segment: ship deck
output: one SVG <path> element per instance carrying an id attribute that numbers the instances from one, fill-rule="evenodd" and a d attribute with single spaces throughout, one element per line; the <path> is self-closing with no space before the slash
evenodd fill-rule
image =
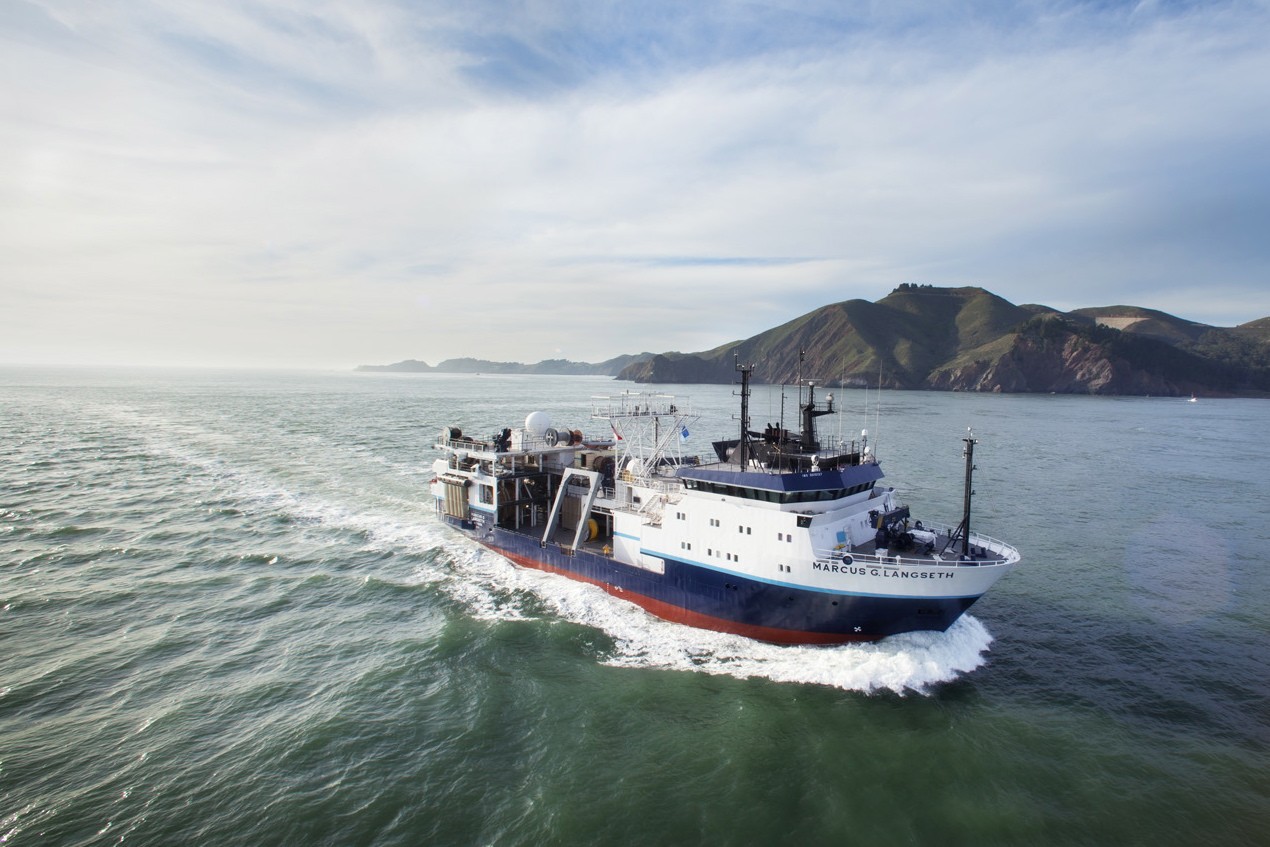
<path id="1" fill-rule="evenodd" d="M 834 550 L 817 557 L 824 560 L 841 559 L 849 554 L 853 559 L 871 564 L 897 565 L 976 566 L 1002 564 L 1017 556 L 1017 552 L 1004 542 L 972 532 L 971 541 L 972 554 L 968 559 L 961 557 L 961 539 L 949 544 L 953 529 L 942 529 L 937 531 L 921 530 L 912 531 L 914 543 L 905 549 L 885 548 L 879 549 L 874 541 Z"/>

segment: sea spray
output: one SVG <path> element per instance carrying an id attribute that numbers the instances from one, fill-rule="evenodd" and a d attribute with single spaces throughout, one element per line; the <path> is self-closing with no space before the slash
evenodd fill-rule
<path id="1" fill-rule="evenodd" d="M 615 641 L 612 654 L 601 659 L 608 666 L 636 669 L 659 669 L 765 679 L 781 683 L 822 685 L 867 693 L 878 691 L 930 693 L 934 685 L 950 681 L 981 666 L 993 639 L 982 623 L 965 614 L 946 632 L 907 633 L 875 642 L 828 647 L 775 645 L 663 621 L 599 588 L 557 575 L 518 567 L 490 551 L 473 552 L 467 542 L 456 540 L 449 548 L 453 578 L 442 582 L 443 589 L 475 618 L 493 621 L 525 620 L 534 617 L 517 595 L 531 594 L 536 604 L 567 621 L 600 629 Z"/>

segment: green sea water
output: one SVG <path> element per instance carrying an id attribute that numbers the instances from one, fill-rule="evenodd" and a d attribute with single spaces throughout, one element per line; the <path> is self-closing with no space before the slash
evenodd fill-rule
<path id="1" fill-rule="evenodd" d="M 513 566 L 443 527 L 426 496 L 435 435 L 446 424 L 477 434 L 519 424 L 533 409 L 590 432 L 589 397 L 639 387 L 591 377 L 0 369 L 0 845 L 962 844 L 1265 844 L 1270 830 L 1270 402 L 838 391 L 842 419 L 821 419 L 822 431 L 868 429 L 887 476 L 920 515 L 959 517 L 962 436 L 970 425 L 977 436 L 976 528 L 1019 546 L 1025 561 L 951 630 L 836 648 L 781 648 L 664 623 L 591 587 Z M 691 433 L 699 451 L 737 427 L 732 386 L 676 386 L 703 416 Z M 779 419 L 779 393 L 756 386 L 751 415 L 758 423 Z"/>

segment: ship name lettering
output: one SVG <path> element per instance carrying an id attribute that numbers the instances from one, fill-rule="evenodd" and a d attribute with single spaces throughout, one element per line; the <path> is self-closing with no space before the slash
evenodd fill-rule
<path id="1" fill-rule="evenodd" d="M 815 561 L 812 569 L 829 573 L 865 576 L 880 576 L 890 578 L 919 579 L 950 579 L 955 578 L 955 573 L 950 571 L 914 571 L 889 569 L 885 571 L 875 567 L 867 568 L 860 566 L 842 565 Z"/>
<path id="2" fill-rule="evenodd" d="M 832 563 L 817 562 L 813 562 L 813 569 L 833 573 L 865 575 L 867 570 L 862 567 L 843 565 Z"/>

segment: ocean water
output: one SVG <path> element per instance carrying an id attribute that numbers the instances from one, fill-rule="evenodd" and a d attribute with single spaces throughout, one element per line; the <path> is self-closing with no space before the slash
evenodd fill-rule
<path id="1" fill-rule="evenodd" d="M 7 368 L 0 371 L 0 845 L 967 844 L 1270 844 L 1270 402 L 838 391 L 843 416 L 820 424 L 853 435 L 867 426 L 888 477 L 920 515 L 959 518 L 962 435 L 972 426 L 978 439 L 975 528 L 1018 545 L 1025 561 L 949 631 L 836 648 L 781 648 L 667 624 L 593 588 L 513 566 L 441 526 L 426 497 L 434 436 L 445 424 L 483 435 L 542 408 L 560 425 L 598 431 L 587 417 L 590 396 L 640 387 L 597 378 Z M 690 437 L 699 451 L 737 427 L 731 386 L 674 386 L 703 416 Z M 756 424 L 779 419 L 780 395 L 756 386 L 751 407 Z"/>

